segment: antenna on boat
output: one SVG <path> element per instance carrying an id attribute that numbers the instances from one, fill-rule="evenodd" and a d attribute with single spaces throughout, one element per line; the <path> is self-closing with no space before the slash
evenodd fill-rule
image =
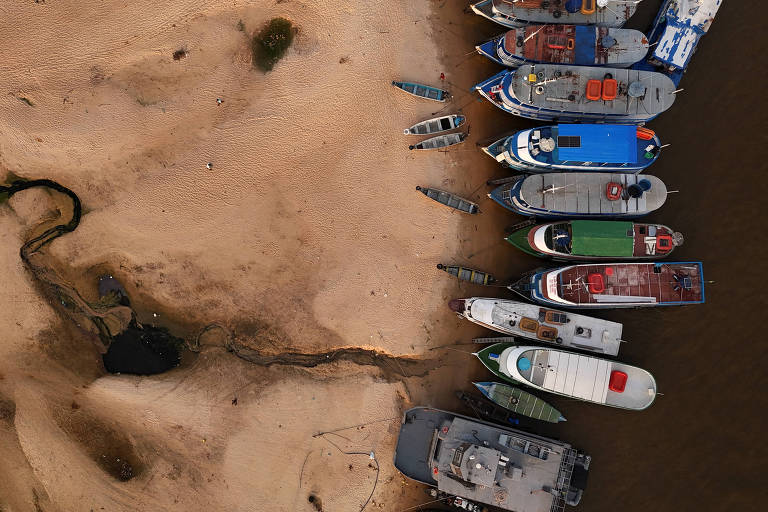
<path id="1" fill-rule="evenodd" d="M 670 190 L 672 191 L 667 191 L 667 195 L 675 193 L 679 193 L 681 191 L 677 190 Z"/>
<path id="2" fill-rule="evenodd" d="M 671 146 L 671 143 L 666 143 L 668 144 L 664 144 L 659 147 L 659 149 L 663 149 L 663 148 Z"/>
<path id="3" fill-rule="evenodd" d="M 679 88 L 681 89 L 676 89 L 676 90 L 671 92 L 670 94 L 676 94 L 680 92 L 684 91 L 684 88 Z"/>

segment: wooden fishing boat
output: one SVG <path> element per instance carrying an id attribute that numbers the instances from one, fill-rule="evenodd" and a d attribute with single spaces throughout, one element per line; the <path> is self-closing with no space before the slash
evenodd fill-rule
<path id="1" fill-rule="evenodd" d="M 392 85 L 414 96 L 440 102 L 445 102 L 450 96 L 448 92 L 437 88 L 416 83 L 392 81 Z"/>
<path id="2" fill-rule="evenodd" d="M 644 124 L 671 107 L 676 97 L 677 87 L 670 77 L 660 72 L 648 70 L 548 64 L 525 64 L 513 70 L 505 70 L 476 85 L 474 89 L 498 108 L 518 116 L 544 121 L 564 122 L 605 122 L 615 124 Z"/>
<path id="3" fill-rule="evenodd" d="M 557 24 L 596 25 L 607 27 L 621 27 L 634 13 L 639 1 L 615 0 L 555 0 L 551 1 L 533 0 L 482 0 L 471 5 L 472 10 L 477 14 L 504 26 L 513 28 L 525 26 L 532 23 Z"/>
<path id="4" fill-rule="evenodd" d="M 592 261 L 626 259 L 648 260 L 666 257 L 677 247 L 683 244 L 683 235 L 664 225 L 639 223 L 627 221 L 567 220 L 564 221 L 524 226 L 514 231 L 505 238 L 508 242 L 526 253 L 556 260 L 583 260 Z"/>
<path id="5" fill-rule="evenodd" d="M 527 173 L 542 173 L 575 170 L 581 172 L 625 173 L 638 173 L 652 164 L 658 159 L 662 147 L 659 138 L 653 131 L 646 128 L 627 125 L 599 124 L 583 124 L 561 124 L 524 130 L 498 140 L 481 150 L 504 166 Z"/>
<path id="6" fill-rule="evenodd" d="M 453 114 L 452 115 L 442 116 L 423 121 L 412 126 L 404 130 L 404 135 L 422 135 L 435 134 L 451 130 L 459 127 L 463 125 L 466 119 L 463 115 Z"/>
<path id="7" fill-rule="evenodd" d="M 494 276 L 484 272 L 459 266 L 438 264 L 436 268 L 446 272 L 456 277 L 461 280 L 481 285 L 491 285 L 497 282 Z"/>
<path id="8" fill-rule="evenodd" d="M 434 188 L 416 186 L 416 190 L 437 202 L 459 211 L 471 214 L 477 214 L 479 210 L 477 204 L 462 198 L 454 194 Z"/>
<path id="9" fill-rule="evenodd" d="M 484 396 L 496 404 L 514 413 L 519 414 L 535 419 L 553 423 L 563 422 L 567 420 L 559 411 L 546 402 L 527 392 L 513 386 L 507 384 L 492 382 L 476 382 L 473 383 Z"/>
<path id="10" fill-rule="evenodd" d="M 598 66 L 627 67 L 645 58 L 649 48 L 648 40 L 642 32 L 635 30 L 594 26 L 559 24 L 532 24 L 527 26 L 513 29 L 475 47 L 478 52 L 495 62 L 505 66 L 514 67 L 530 63 L 570 64 L 580 66 Z"/>
<path id="11" fill-rule="evenodd" d="M 559 307 L 596 309 L 683 305 L 705 303 L 705 297 L 702 263 L 698 262 L 676 262 L 672 263 L 599 263 L 574 265 L 552 269 L 536 270 L 527 274 L 508 288 L 531 300 L 548 306 Z"/>
<path id="12" fill-rule="evenodd" d="M 465 299 L 454 299 L 449 302 L 450 309 L 465 319 L 501 333 L 545 343 L 556 344 L 563 347 L 610 355 L 618 355 L 623 328 L 622 324 L 582 315 L 547 308 L 539 305 L 504 299 L 475 297 Z"/>
<path id="13" fill-rule="evenodd" d="M 459 144 L 465 141 L 468 135 L 467 133 L 452 133 L 450 134 L 440 135 L 427 139 L 409 147 L 410 150 L 425 150 L 440 149 Z"/>
<path id="14" fill-rule="evenodd" d="M 604 359 L 553 349 L 503 343 L 490 346 L 474 354 L 496 376 L 508 382 L 520 383 L 539 390 L 598 404 L 633 410 L 643 410 L 652 404 L 656 395 L 656 382 L 652 375 L 645 370 L 612 360 Z"/>
<path id="15" fill-rule="evenodd" d="M 655 176 L 639 174 L 626 174 L 565 172 L 567 173 L 545 173 L 526 176 L 514 177 L 510 181 L 491 191 L 489 197 L 504 207 L 522 215 L 540 218 L 570 219 L 579 218 L 587 219 L 630 218 L 643 216 L 661 207 L 667 199 L 667 189 L 664 183 Z"/>

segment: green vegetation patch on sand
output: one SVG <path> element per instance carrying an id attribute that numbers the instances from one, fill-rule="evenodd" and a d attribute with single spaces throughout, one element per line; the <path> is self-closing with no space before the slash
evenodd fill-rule
<path id="1" fill-rule="evenodd" d="M 283 56 L 292 43 L 296 32 L 296 30 L 290 21 L 284 18 L 279 17 L 273 19 L 257 34 L 253 38 L 252 43 L 253 61 L 254 65 L 265 71 L 271 71 L 274 66 Z"/>

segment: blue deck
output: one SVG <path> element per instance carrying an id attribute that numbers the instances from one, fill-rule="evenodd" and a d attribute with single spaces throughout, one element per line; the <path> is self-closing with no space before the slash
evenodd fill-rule
<path id="1" fill-rule="evenodd" d="M 573 125 L 563 124 L 558 126 L 558 143 L 556 160 L 565 161 L 591 162 L 636 163 L 638 159 L 636 128 L 634 126 L 624 125 L 577 124 Z M 562 147 L 559 142 L 563 136 L 579 137 L 578 147 Z"/>

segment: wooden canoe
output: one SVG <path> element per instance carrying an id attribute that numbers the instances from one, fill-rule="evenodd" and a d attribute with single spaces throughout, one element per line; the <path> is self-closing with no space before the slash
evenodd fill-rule
<path id="1" fill-rule="evenodd" d="M 468 135 L 467 133 L 452 133 L 450 134 L 440 135 L 427 139 L 409 147 L 410 150 L 424 150 L 439 149 L 459 144 L 465 141 Z"/>
<path id="2" fill-rule="evenodd" d="M 448 92 L 437 88 L 416 83 L 392 81 L 392 85 L 412 95 L 419 97 L 441 102 L 445 102 L 450 96 Z"/>
<path id="3" fill-rule="evenodd" d="M 462 391 L 457 391 L 456 396 L 462 401 L 477 415 L 485 419 L 503 424 L 519 425 L 521 420 L 505 409 L 487 401 L 478 395 L 466 393 Z"/>
<path id="4" fill-rule="evenodd" d="M 459 266 L 438 264 L 437 268 L 446 272 L 458 278 L 458 279 L 480 285 L 491 285 L 496 283 L 496 279 L 490 274 L 480 271 Z"/>
<path id="5" fill-rule="evenodd" d="M 463 125 L 466 119 L 465 117 L 457 114 L 450 115 L 434 118 L 420 122 L 404 130 L 404 135 L 422 135 L 435 134 L 451 130 L 459 127 Z"/>
<path id="6" fill-rule="evenodd" d="M 566 421 L 563 415 L 556 409 L 544 401 L 531 394 L 516 387 L 501 383 L 491 382 L 476 382 L 473 383 L 484 396 L 496 404 L 514 413 L 519 414 L 535 419 L 555 423 Z"/>
<path id="7" fill-rule="evenodd" d="M 441 204 L 462 212 L 472 214 L 477 214 L 479 211 L 478 205 L 454 194 L 434 188 L 416 186 L 416 190 L 421 192 L 426 196 Z"/>

